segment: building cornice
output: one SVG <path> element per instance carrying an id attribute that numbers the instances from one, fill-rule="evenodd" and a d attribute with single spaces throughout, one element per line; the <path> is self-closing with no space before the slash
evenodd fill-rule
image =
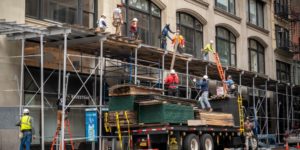
<path id="1" fill-rule="evenodd" d="M 229 13 L 219 8 L 215 7 L 214 8 L 215 13 L 224 17 L 239 24 L 241 23 L 242 18 L 239 17 L 235 15 Z"/>

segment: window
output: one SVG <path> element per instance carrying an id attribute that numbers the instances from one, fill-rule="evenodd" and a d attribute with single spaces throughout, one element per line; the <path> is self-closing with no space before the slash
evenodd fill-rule
<path id="1" fill-rule="evenodd" d="M 138 25 L 138 30 L 140 39 L 145 43 L 151 45 L 155 46 L 160 47 L 160 41 L 159 37 L 161 33 L 161 11 L 159 7 L 158 7 L 153 3 L 149 0 L 122 0 L 122 2 L 125 6 L 122 11 L 123 13 L 124 19 L 124 23 L 122 31 L 128 35 L 129 35 L 130 22 L 133 18 L 137 18 L 139 20 Z"/>
<path id="2" fill-rule="evenodd" d="M 192 55 L 196 58 L 202 58 L 201 53 L 201 48 L 203 48 L 203 37 L 202 24 L 194 17 L 186 13 L 181 12 L 177 12 L 176 14 L 176 18 L 177 28 L 179 28 L 181 32 L 181 33 L 184 37 L 186 42 L 185 45 L 185 53 L 191 54 Z"/>
<path id="3" fill-rule="evenodd" d="M 229 13 L 236 15 L 235 14 L 235 0 L 216 0 L 216 7 L 228 12 Z"/>
<path id="4" fill-rule="evenodd" d="M 274 0 L 274 10 L 276 15 L 287 19 L 288 17 L 288 0 Z"/>
<path id="5" fill-rule="evenodd" d="M 249 14 L 248 19 L 249 19 L 248 21 L 252 24 L 256 25 L 263 28 L 264 26 L 264 3 L 260 0 L 248 0 L 248 12 Z"/>
<path id="6" fill-rule="evenodd" d="M 289 50 L 289 32 L 288 30 L 281 27 L 277 25 L 275 26 L 276 38 L 276 47 L 284 50 Z"/>
<path id="7" fill-rule="evenodd" d="M 221 27 L 216 27 L 216 42 L 217 46 L 216 46 L 222 65 L 229 66 L 236 66 L 236 38 L 230 31 L 225 28 Z"/>
<path id="8" fill-rule="evenodd" d="M 26 0 L 26 16 L 31 17 L 38 19 L 47 19 L 59 22 L 71 24 L 77 24 L 82 25 L 88 27 L 93 27 L 94 23 L 95 14 L 94 11 L 95 10 L 94 5 L 94 1 L 96 0 L 66 0 L 62 1 L 56 0 Z"/>
<path id="9" fill-rule="evenodd" d="M 291 76 L 290 71 L 291 67 L 290 69 L 290 64 L 285 63 L 277 60 L 276 62 L 276 66 L 277 78 L 278 80 L 289 83 L 290 81 Z"/>
<path id="10" fill-rule="evenodd" d="M 265 73 L 265 62 L 264 51 L 264 47 L 258 42 L 256 40 L 250 39 L 249 42 L 249 52 L 250 60 L 249 58 L 250 64 L 250 71 L 254 71 L 260 73 Z"/>

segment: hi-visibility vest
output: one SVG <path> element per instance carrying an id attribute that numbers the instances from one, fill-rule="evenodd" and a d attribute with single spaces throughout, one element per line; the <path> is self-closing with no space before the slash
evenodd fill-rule
<path id="1" fill-rule="evenodd" d="M 204 50 L 206 53 L 210 52 L 214 52 L 214 49 L 213 49 L 211 44 L 207 44 L 204 49 Z"/>
<path id="2" fill-rule="evenodd" d="M 21 117 L 21 131 L 26 130 L 31 130 L 32 129 L 30 119 L 31 121 L 31 117 L 27 115 L 25 115 Z"/>

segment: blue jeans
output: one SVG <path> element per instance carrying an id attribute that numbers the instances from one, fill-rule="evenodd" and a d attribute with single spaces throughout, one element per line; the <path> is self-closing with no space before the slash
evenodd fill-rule
<path id="1" fill-rule="evenodd" d="M 207 108 L 211 108 L 211 106 L 208 100 L 208 91 L 204 91 L 199 99 L 199 100 L 200 103 L 203 110 L 205 107 L 204 102 L 206 104 Z"/>
<path id="2" fill-rule="evenodd" d="M 24 144 L 26 146 L 26 150 L 30 150 L 31 141 L 32 137 L 32 133 L 30 131 L 26 131 L 24 132 L 23 133 L 23 137 L 21 138 L 20 149 L 21 150 L 23 150 Z"/>

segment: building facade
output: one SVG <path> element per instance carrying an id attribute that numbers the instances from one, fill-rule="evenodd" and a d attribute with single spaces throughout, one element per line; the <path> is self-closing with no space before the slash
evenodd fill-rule
<path id="1" fill-rule="evenodd" d="M 129 29 L 130 21 L 135 17 L 139 20 L 138 24 L 139 28 L 140 37 L 144 44 L 156 47 L 160 47 L 160 41 L 159 36 L 164 25 L 169 24 L 172 30 L 180 29 L 181 33 L 185 38 L 186 42 L 186 47 L 183 52 L 190 54 L 195 58 L 203 59 L 201 49 L 211 40 L 215 41 L 214 48 L 219 53 L 221 62 L 224 67 L 228 66 L 261 74 L 284 83 L 299 85 L 300 78 L 299 63 L 295 63 L 290 47 L 291 32 L 290 29 L 291 23 L 289 19 L 290 5 L 290 0 L 171 0 L 69 0 L 65 1 L 51 0 L 26 0 L 21 2 L 16 0 L 4 0 L 1 5 L 0 18 L 19 23 L 24 23 L 36 26 L 44 26 L 63 23 L 86 27 L 87 28 L 94 28 L 100 15 L 106 15 L 108 24 L 108 32 L 114 33 L 114 28 L 112 25 L 112 13 L 117 4 L 121 3 L 125 6 L 122 8 L 124 19 L 124 23 L 122 30 L 124 36 L 129 35 Z M 15 113 L 19 111 L 18 80 L 20 77 L 20 63 L 11 58 L 14 56 L 20 56 L 20 42 L 15 42 L 7 41 L 5 36 L 1 36 L 0 54 L 2 59 L 0 59 L 0 67 L 6 72 L 1 75 L 0 110 L 7 113 L 7 109 Z M 7 134 L 9 138 L 0 138 L 0 149 L 6 149 L 11 146 L 16 148 L 18 129 L 6 123 L 0 130 L 0 137 Z M 268 92 L 267 100 L 275 97 L 272 92 Z M 10 124 L 18 120 L 18 116 L 10 120 Z M 172 46 L 169 40 L 167 50 L 172 50 Z M 213 55 L 209 54 L 209 61 L 214 61 Z M 36 121 L 36 125 L 39 133 L 40 122 Z M 275 134 L 275 125 L 269 125 Z M 34 118 L 39 118 L 38 110 Z M 272 120 L 271 124 L 276 124 L 276 120 Z M 52 136 L 52 131 L 46 134 Z M 281 125 L 285 128 L 290 125 Z M 34 143 L 39 144 L 38 139 Z M 270 111 L 274 114 L 278 113 Z"/>

